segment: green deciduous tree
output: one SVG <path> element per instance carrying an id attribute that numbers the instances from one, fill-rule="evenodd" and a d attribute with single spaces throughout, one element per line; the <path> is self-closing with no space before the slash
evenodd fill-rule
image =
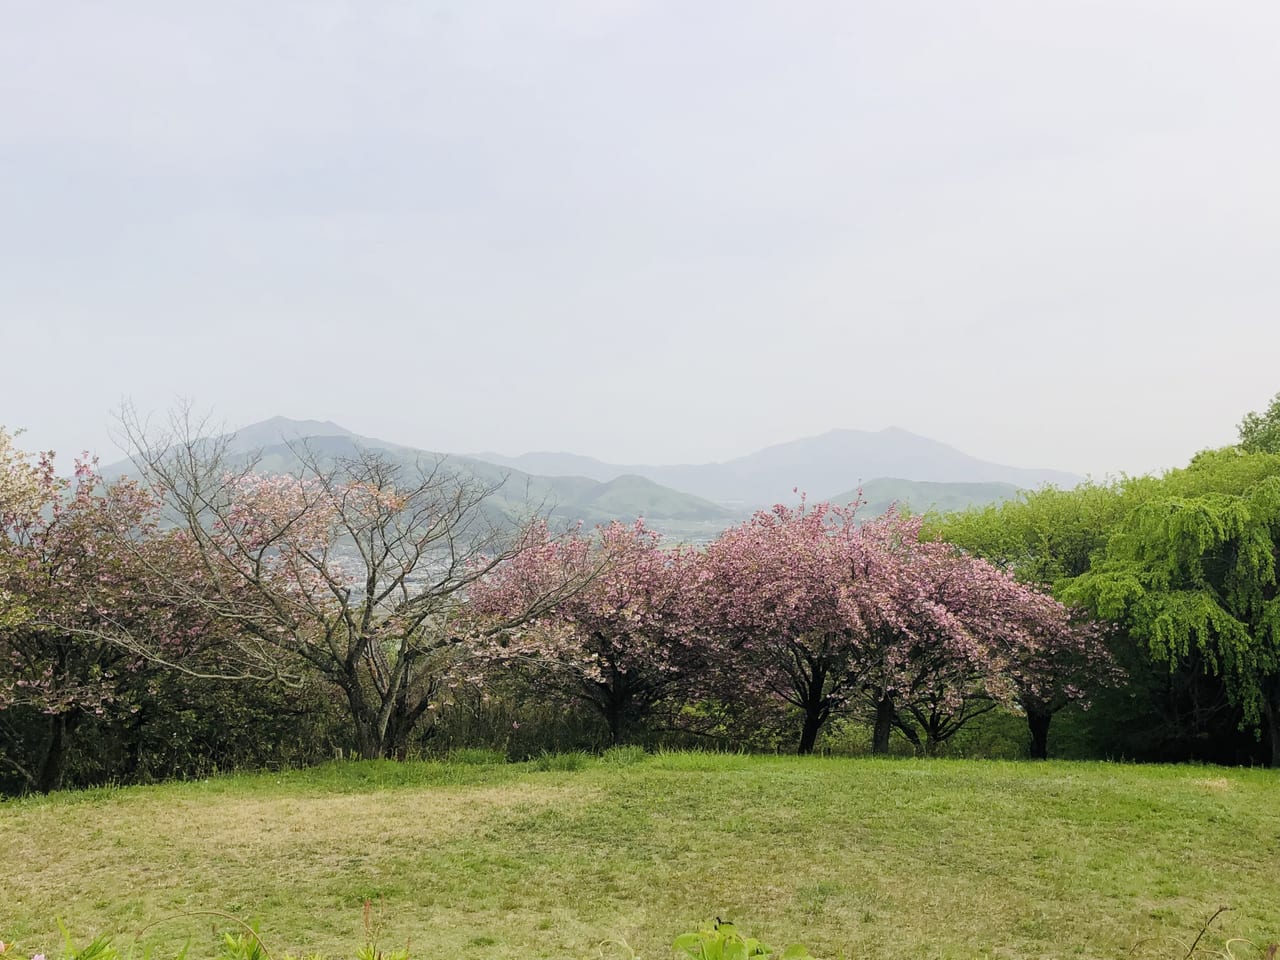
<path id="1" fill-rule="evenodd" d="M 1128 480 L 1107 483 L 1088 481 L 1070 490 L 1049 487 L 1021 493 L 1018 498 L 1000 503 L 929 518 L 925 529 L 975 554 L 1013 572 L 1021 581 L 1049 589 L 1088 570 L 1092 556 L 1104 547 L 1116 524 L 1122 519 L 1138 491 L 1140 481 Z"/>
<path id="2" fill-rule="evenodd" d="M 1280 453 L 1280 393 L 1277 393 L 1266 410 L 1261 413 L 1253 412 L 1247 413 L 1238 426 L 1239 444 L 1244 451 L 1255 453 Z"/>
<path id="3" fill-rule="evenodd" d="M 1277 565 L 1280 560 L 1280 456 L 1228 449 L 1201 453 L 1186 469 L 1171 471 L 1151 486 L 1110 536 L 1104 553 L 1096 557 L 1089 570 L 1062 588 L 1063 599 L 1080 604 L 1121 625 L 1156 660 L 1176 669 L 1190 666 L 1222 680 L 1228 699 L 1241 710 L 1244 724 L 1267 734 L 1272 765 L 1280 765 L 1280 599 L 1277 594 Z"/>

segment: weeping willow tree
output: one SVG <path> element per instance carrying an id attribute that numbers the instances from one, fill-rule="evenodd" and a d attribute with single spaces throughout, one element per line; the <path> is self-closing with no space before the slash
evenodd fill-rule
<path id="1" fill-rule="evenodd" d="M 1193 667 L 1220 679 L 1231 702 L 1241 711 L 1243 725 L 1267 737 L 1272 766 L 1280 766 L 1280 595 L 1276 583 L 1280 560 L 1280 456 L 1232 448 L 1200 454 L 1187 469 L 1172 471 L 1154 482 L 1110 536 L 1104 550 L 1094 558 L 1089 570 L 1064 586 L 1063 597 L 1123 626 L 1132 638 L 1145 645 L 1152 659 L 1167 663 L 1171 671 Z"/>

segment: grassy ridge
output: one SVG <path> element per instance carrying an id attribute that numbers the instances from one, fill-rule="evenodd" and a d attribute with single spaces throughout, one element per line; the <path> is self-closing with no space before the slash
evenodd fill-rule
<path id="1" fill-rule="evenodd" d="M 55 915 L 76 931 L 131 931 L 164 914 L 214 907 L 261 919 L 264 938 L 281 949 L 340 953 L 360 938 L 360 902 L 383 899 L 386 945 L 411 941 L 416 957 L 517 955 L 597 957 L 601 941 L 623 938 L 644 958 L 666 957 L 671 938 L 708 916 L 732 917 L 769 943 L 803 940 L 818 956 L 1123 956 L 1143 937 L 1193 936 L 1201 920 L 1222 903 L 1234 907 L 1214 934 L 1264 938 L 1280 934 L 1280 778 L 1268 771 L 1096 764 L 857 760 L 670 754 L 625 764 L 588 760 L 577 769 L 539 770 L 536 765 L 344 764 L 287 774 L 231 777 L 206 782 L 61 795 L 0 805 L 6 868 L 0 874 L 0 939 L 18 938 L 27 948 L 56 945 Z M 190 918 L 150 932 L 149 941 L 178 947 L 186 934 L 208 943 L 208 918 Z M 1182 956 L 1167 940 L 1140 946 L 1133 956 Z"/>

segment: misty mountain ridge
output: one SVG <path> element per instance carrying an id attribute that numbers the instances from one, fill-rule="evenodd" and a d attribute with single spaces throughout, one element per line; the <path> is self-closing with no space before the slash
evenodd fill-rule
<path id="1" fill-rule="evenodd" d="M 796 488 L 821 499 L 857 486 L 860 481 L 894 478 L 904 481 L 938 483 L 1006 484 L 1022 490 L 1049 484 L 1072 487 L 1083 478 L 1063 470 L 1009 466 L 975 458 L 943 443 L 892 426 L 877 432 L 838 428 L 816 436 L 780 443 L 728 461 L 699 464 L 657 465 L 614 464 L 575 454 L 536 452 L 513 457 L 487 452 L 473 455 L 478 459 L 544 475 L 574 474 L 604 481 L 626 474 L 644 476 L 660 484 L 691 493 L 715 502 L 749 509 L 791 499 Z"/>
<path id="2" fill-rule="evenodd" d="M 642 517 L 669 535 L 697 539 L 709 537 L 761 507 L 797 500 L 796 489 L 807 493 L 809 499 L 848 503 L 862 493 L 864 516 L 877 515 L 896 502 L 917 511 L 958 509 L 1008 499 L 1020 489 L 1051 483 L 1073 485 L 1081 478 L 1062 471 L 1011 467 L 979 460 L 941 443 L 894 427 L 879 431 L 840 430 L 771 446 L 739 458 L 717 463 L 658 466 L 615 465 L 584 455 L 543 452 L 511 457 L 490 453 L 459 455 L 437 453 L 358 434 L 330 421 L 296 420 L 279 416 L 243 427 L 228 436 L 228 453 L 236 460 L 256 455 L 258 468 L 265 473 L 296 472 L 303 456 L 312 456 L 323 462 L 351 458 L 365 451 L 382 452 L 409 470 L 437 465 L 497 488 L 485 507 L 492 516 L 519 519 L 534 511 L 546 512 L 554 519 L 591 525 L 615 519 L 627 521 Z M 125 461 L 102 468 L 107 478 L 134 472 L 131 463 Z"/>
<path id="3" fill-rule="evenodd" d="M 545 513 L 557 521 L 593 525 L 616 519 L 630 521 L 643 517 L 663 532 L 697 537 L 713 535 L 738 518 L 736 512 L 689 494 L 668 489 L 642 476 L 623 475 L 604 482 L 576 476 L 547 477 L 469 457 L 437 453 L 360 435 L 331 422 L 273 417 L 225 435 L 227 456 L 233 464 L 243 465 L 252 457 L 257 471 L 268 474 L 297 473 L 306 458 L 322 464 L 354 458 L 365 452 L 382 453 L 415 477 L 419 471 L 438 468 L 495 489 L 483 507 L 490 519 L 520 521 L 535 513 Z M 107 480 L 136 473 L 133 463 L 126 460 L 101 467 L 101 473 Z"/>

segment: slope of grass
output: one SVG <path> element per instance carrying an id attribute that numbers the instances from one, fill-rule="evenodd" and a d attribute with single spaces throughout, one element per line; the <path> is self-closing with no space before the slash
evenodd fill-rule
<path id="1" fill-rule="evenodd" d="M 64 794 L 0 804 L 0 937 L 32 950 L 57 945 L 56 916 L 87 936 L 102 929 L 127 933 L 170 913 L 216 908 L 262 921 L 262 934 L 275 949 L 340 954 L 359 942 L 361 902 L 382 901 L 384 944 L 411 942 L 416 957 L 498 956 L 599 957 L 602 941 L 624 939 L 642 958 L 668 957 L 671 938 L 709 916 L 733 917 L 767 942 L 805 941 L 817 956 L 880 957 L 1122 957 L 1144 937 L 1193 936 L 1201 920 L 1222 903 L 1232 907 L 1206 944 L 1234 934 L 1260 940 L 1280 934 L 1280 780 L 1274 772 L 1196 767 L 1140 767 L 1103 764 L 861 760 L 668 754 L 644 758 L 630 754 L 572 764 L 350 763 L 279 775 L 237 776 L 196 783 Z M 207 918 L 190 917 L 148 931 L 147 942 L 174 949 L 190 934 L 196 957 L 209 939 Z M 1132 956 L 1181 957 L 1185 950 L 1166 940 L 1141 944 Z"/>

